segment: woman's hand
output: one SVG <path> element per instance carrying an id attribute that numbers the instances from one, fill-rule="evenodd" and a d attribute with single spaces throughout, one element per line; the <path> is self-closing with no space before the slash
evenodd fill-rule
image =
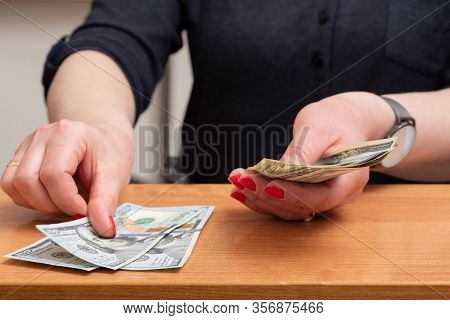
<path id="1" fill-rule="evenodd" d="M 129 181 L 131 171 L 133 152 L 133 139 L 134 99 L 125 75 L 113 59 L 101 52 L 85 50 L 68 56 L 59 67 L 48 91 L 47 102 L 49 119 L 52 123 L 38 129 L 24 140 L 12 158 L 9 166 L 5 169 L 1 182 L 2 189 L 19 205 L 49 213 L 61 211 L 76 218 L 87 215 L 98 234 L 105 237 L 112 237 L 115 233 L 115 226 L 111 217 L 114 213 L 120 191 Z"/>
<path id="2" fill-rule="evenodd" d="M 10 163 L 15 165 L 6 167 L 2 177 L 1 187 L 12 199 L 18 205 L 49 213 L 63 212 L 76 218 L 82 215 L 88 215 L 93 226 L 100 235 L 107 237 L 115 236 L 115 225 L 111 218 L 115 211 L 120 191 L 129 181 L 132 163 L 133 146 L 131 125 L 121 127 L 117 126 L 92 123 L 89 124 L 75 121 L 62 120 L 39 128 L 26 138 L 19 147 Z M 87 195 L 83 197 L 79 186 L 86 191 Z"/>
<path id="3" fill-rule="evenodd" d="M 311 164 L 340 147 L 359 142 L 383 138 L 388 131 L 393 126 L 395 119 L 394 114 L 388 105 L 378 96 L 363 92 L 351 92 L 333 96 L 307 106 L 299 112 L 294 124 L 293 139 L 282 158 L 285 162 Z M 307 218 L 312 212 L 322 212 L 355 200 L 361 193 L 368 181 L 369 175 L 369 168 L 364 168 L 355 171 L 318 184 L 311 184 L 292 182 L 278 179 L 270 180 L 258 174 L 239 168 L 231 172 L 229 179 L 234 186 L 231 192 L 232 197 L 242 202 L 249 208 L 259 212 L 273 215 L 286 220 L 299 220 Z"/>

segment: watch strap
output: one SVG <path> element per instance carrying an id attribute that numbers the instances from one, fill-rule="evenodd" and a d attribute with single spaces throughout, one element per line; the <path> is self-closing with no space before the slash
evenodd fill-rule
<path id="1" fill-rule="evenodd" d="M 390 106 L 394 113 L 396 118 L 396 125 L 400 125 L 401 123 L 405 123 L 405 122 L 413 126 L 415 126 L 415 120 L 409 113 L 401 104 L 396 101 L 392 99 L 387 97 L 381 96 L 381 98 L 385 100 L 386 103 Z"/>

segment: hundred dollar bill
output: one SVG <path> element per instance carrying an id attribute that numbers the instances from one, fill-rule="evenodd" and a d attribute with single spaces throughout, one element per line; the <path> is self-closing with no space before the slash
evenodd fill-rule
<path id="1" fill-rule="evenodd" d="M 357 165 L 369 161 L 370 158 L 376 157 L 384 153 L 388 153 L 394 149 L 397 138 L 393 136 L 392 138 L 363 142 L 364 143 L 355 144 L 347 146 L 335 151 L 332 155 L 326 156 L 328 157 L 322 159 L 315 163 L 315 165 Z"/>
<path id="2" fill-rule="evenodd" d="M 308 172 L 303 172 L 300 176 L 297 171 L 290 172 L 286 174 L 276 176 L 266 175 L 269 177 L 286 180 L 293 181 L 308 183 L 319 183 L 333 178 L 343 174 L 348 173 L 361 168 L 371 166 L 378 163 L 388 155 L 388 153 L 383 153 L 372 156 L 371 158 L 367 158 L 367 160 L 364 164 L 358 163 L 353 166 L 348 165 L 344 166 L 331 166 L 327 167 L 317 168 Z"/>
<path id="3" fill-rule="evenodd" d="M 127 270 L 153 270 L 173 268 L 179 268 L 183 266 L 188 259 L 203 228 L 212 213 L 214 207 L 209 206 L 198 208 L 202 211 L 200 214 L 184 225 L 177 228 L 165 236 L 149 251 L 136 260 L 121 268 Z"/>
<path id="4" fill-rule="evenodd" d="M 377 165 L 395 148 L 396 137 L 385 139 L 365 142 L 344 147 L 336 151 L 332 154 L 311 165 L 299 163 L 301 164 L 287 163 L 282 161 L 270 159 L 264 159 L 254 166 L 247 169 L 255 171 L 271 179 L 280 179 L 300 182 L 319 183 L 362 167 Z"/>
<path id="5" fill-rule="evenodd" d="M 87 218 L 77 220 L 64 223 L 49 225 L 37 225 L 36 227 L 54 242 L 62 247 L 70 253 L 90 263 L 103 267 L 116 270 L 137 259 L 151 249 L 157 242 L 174 229 L 186 223 L 200 213 L 198 209 L 181 209 L 153 208 L 141 207 L 128 203 L 120 206 L 117 210 L 114 219 L 116 226 L 117 234 L 115 238 L 107 239 L 97 236 Z"/>
<path id="6" fill-rule="evenodd" d="M 20 260 L 56 266 L 83 270 L 86 271 L 91 271 L 98 268 L 98 267 L 83 260 L 73 255 L 54 243 L 47 237 L 36 242 L 28 246 L 6 255 L 5 257 Z"/>
<path id="7" fill-rule="evenodd" d="M 249 168 L 250 169 L 258 172 L 270 178 L 275 179 L 275 178 L 289 180 L 288 178 L 294 178 L 302 176 L 305 176 L 321 172 L 324 170 L 332 170 L 346 168 L 348 168 L 350 172 L 352 168 L 356 168 L 373 165 L 378 163 L 388 155 L 391 150 L 391 149 L 381 152 L 376 152 L 363 155 L 358 159 L 349 158 L 346 162 L 339 165 L 335 164 L 325 165 L 310 165 L 286 163 L 278 160 L 268 159 L 264 159 L 254 166 Z"/>
<path id="8" fill-rule="evenodd" d="M 305 175 L 297 177 L 290 177 L 284 180 L 299 182 L 308 183 L 320 183 L 343 174 L 351 172 L 356 170 L 360 168 L 334 168 L 336 169 L 328 170 L 324 169 L 320 169 L 314 172 L 313 174 Z"/>

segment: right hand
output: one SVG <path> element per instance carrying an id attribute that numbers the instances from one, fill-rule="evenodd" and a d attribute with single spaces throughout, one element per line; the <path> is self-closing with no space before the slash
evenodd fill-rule
<path id="1" fill-rule="evenodd" d="M 72 216 L 81 214 L 89 216 L 91 222 L 98 235 L 106 237 L 113 237 L 116 232 L 114 222 L 111 218 L 115 211 L 118 201 L 119 194 L 123 187 L 128 184 L 131 171 L 133 151 L 133 138 L 131 126 L 127 128 L 80 122 L 65 120 L 60 121 L 40 127 L 26 138 L 21 144 L 15 153 L 10 163 L 19 163 L 5 168 L 1 181 L 1 187 L 12 199 L 18 205 L 48 213 L 63 212 Z M 78 186 L 87 191 L 87 195 L 83 198 L 82 193 Z"/>
<path id="2" fill-rule="evenodd" d="M 326 98 L 303 108 L 298 114 L 294 122 L 293 139 L 281 160 L 290 163 L 303 163 L 312 164 L 324 156 L 328 155 L 341 147 L 364 141 L 379 139 L 383 137 L 393 125 L 395 120 L 393 112 L 383 99 L 371 93 L 365 92 L 348 92 Z M 234 185 L 230 196 L 242 202 L 252 210 L 273 215 L 286 220 L 303 220 L 313 213 L 323 212 L 351 202 L 358 198 L 368 181 L 369 177 L 369 168 L 362 168 L 321 183 L 301 183 L 277 179 L 268 179 L 252 171 L 239 168 L 231 172 L 229 179 Z"/>

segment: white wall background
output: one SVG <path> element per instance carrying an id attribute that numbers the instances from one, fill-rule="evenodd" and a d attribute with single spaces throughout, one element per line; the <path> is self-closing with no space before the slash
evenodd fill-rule
<path id="1" fill-rule="evenodd" d="M 80 24 L 90 7 L 90 1 L 84 0 L 65 1 L 61 0 L 47 1 L 25 1 L 5 0 L 8 4 L 20 13 L 15 12 L 0 2 L 0 162 L 0 168 L 4 168 L 17 147 L 23 138 L 37 127 L 47 122 L 46 111 L 41 83 L 42 70 L 45 57 L 55 40 L 53 36 L 59 37 L 70 32 L 73 28 Z M 165 108 L 179 119 L 184 119 L 184 111 L 192 82 L 189 59 L 186 46 L 171 58 L 165 80 L 159 86 L 152 99 L 156 103 Z M 164 155 L 156 151 L 150 151 L 142 152 L 144 146 L 149 141 L 140 141 L 138 132 L 137 138 L 133 176 L 134 180 L 144 182 L 163 182 L 160 172 L 146 172 L 142 165 L 148 168 L 154 161 L 162 163 Z M 149 124 L 155 126 L 168 121 L 172 128 L 180 123 L 170 116 L 158 108 L 154 107 L 148 109 L 139 121 L 138 126 Z M 175 155 L 178 149 L 177 138 L 172 136 L 169 142 L 170 154 Z M 49 33 L 42 30 L 27 19 L 31 20 Z M 146 140 L 150 138 L 147 134 Z"/>

